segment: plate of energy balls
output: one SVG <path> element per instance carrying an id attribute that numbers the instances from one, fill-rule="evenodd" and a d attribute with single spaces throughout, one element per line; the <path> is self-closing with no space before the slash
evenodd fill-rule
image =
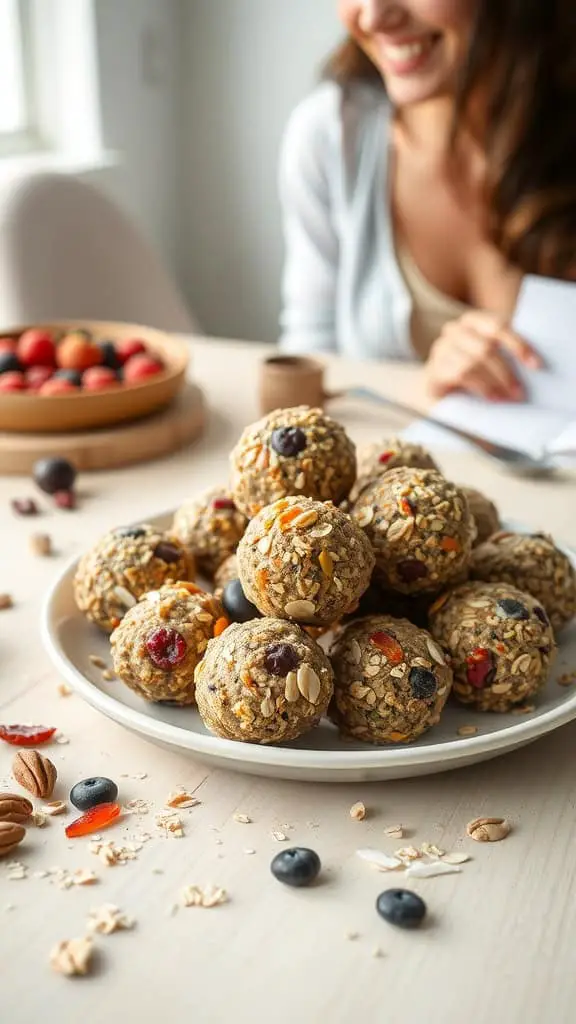
<path id="1" fill-rule="evenodd" d="M 62 573 L 48 597 L 43 616 L 43 636 L 52 659 L 73 687 L 94 707 L 143 737 L 224 767 L 274 777 L 321 781 L 398 778 L 452 769 L 515 749 L 576 717 L 576 629 L 575 556 L 546 535 L 503 524 L 491 498 L 446 479 L 429 451 L 395 437 L 358 452 L 342 426 L 318 409 L 300 407 L 276 411 L 246 428 L 230 455 L 230 481 L 186 501 L 175 511 L 111 530 Z"/>

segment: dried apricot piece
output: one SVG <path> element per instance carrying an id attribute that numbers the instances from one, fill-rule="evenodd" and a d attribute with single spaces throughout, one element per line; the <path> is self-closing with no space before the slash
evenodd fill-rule
<path id="1" fill-rule="evenodd" d="M 99 804 L 71 823 L 65 830 L 67 838 L 75 838 L 90 834 L 108 826 L 114 822 L 120 814 L 120 805 L 114 802 L 110 803 Z"/>
<path id="2" fill-rule="evenodd" d="M 390 633 L 383 631 L 378 631 L 370 637 L 370 642 L 382 652 L 390 664 L 397 665 L 401 663 L 404 659 L 404 654 L 403 649 L 395 637 Z"/>
<path id="3" fill-rule="evenodd" d="M 443 551 L 448 552 L 457 552 L 461 550 L 461 546 L 460 542 L 456 539 L 448 536 L 443 536 L 440 542 L 440 547 Z"/>
<path id="4" fill-rule="evenodd" d="M 214 637 L 218 637 L 227 629 L 230 624 L 228 619 L 224 615 L 223 617 L 218 618 L 214 626 L 213 633 Z"/>
<path id="5" fill-rule="evenodd" d="M 288 509 L 278 517 L 278 524 L 281 531 L 285 531 L 291 522 L 304 511 L 301 507 L 295 506 L 295 507 Z"/>

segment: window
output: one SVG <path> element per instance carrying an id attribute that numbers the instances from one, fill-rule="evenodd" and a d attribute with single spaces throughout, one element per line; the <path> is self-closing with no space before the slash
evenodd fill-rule
<path id="1" fill-rule="evenodd" d="M 0 154 L 30 149 L 34 143 L 34 130 L 31 106 L 30 57 L 29 49 L 30 35 L 27 30 L 28 6 L 26 0 L 0 0 Z"/>
<path id="2" fill-rule="evenodd" d="M 0 163 L 3 167 L 11 162 L 6 157 L 40 158 L 44 161 L 85 159 L 89 161 L 102 151 L 97 64 L 97 49 L 93 0 L 0 0 Z"/>

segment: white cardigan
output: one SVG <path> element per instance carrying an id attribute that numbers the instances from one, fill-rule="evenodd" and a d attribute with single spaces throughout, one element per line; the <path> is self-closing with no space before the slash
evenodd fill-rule
<path id="1" fill-rule="evenodd" d="M 286 253 L 282 287 L 281 347 L 291 353 L 333 351 L 356 358 L 416 359 L 410 340 L 411 298 L 396 258 L 389 195 L 389 147 L 391 108 L 383 89 L 358 83 L 345 89 L 328 81 L 320 86 L 293 111 L 284 136 L 280 164 L 280 190 Z"/>

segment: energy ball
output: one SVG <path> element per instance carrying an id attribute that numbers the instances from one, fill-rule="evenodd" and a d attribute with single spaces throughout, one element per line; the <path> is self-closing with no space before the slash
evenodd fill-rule
<path id="1" fill-rule="evenodd" d="M 430 609 L 430 629 L 434 637 L 450 656 L 454 675 L 453 691 L 460 701 L 483 711 L 505 712 L 534 695 L 546 682 L 549 667 L 555 656 L 554 634 L 543 606 L 531 596 L 508 584 L 475 582 L 464 584 L 439 598 Z"/>
<path id="2" fill-rule="evenodd" d="M 392 437 L 382 441 L 363 446 L 358 452 L 358 467 L 357 480 L 351 492 L 350 499 L 355 500 L 364 488 L 386 472 L 394 468 L 405 467 L 439 470 L 438 466 L 431 454 L 423 446 L 409 442 L 397 437 Z"/>
<path id="3" fill-rule="evenodd" d="M 224 738 L 254 743 L 277 743 L 293 740 L 317 724 L 326 711 L 333 692 L 333 673 L 327 657 L 322 650 L 298 625 L 281 620 L 268 618 L 233 624 L 217 639 L 209 642 L 205 657 L 196 670 L 196 697 L 202 720 L 211 731 Z"/>
<path id="4" fill-rule="evenodd" d="M 207 492 L 197 499 L 186 503 L 175 513 L 172 529 L 173 533 L 186 548 L 196 561 L 199 571 L 209 579 L 213 578 L 216 571 L 223 561 L 234 553 L 247 525 L 247 519 L 237 508 L 229 492 L 216 489 Z"/>
<path id="5" fill-rule="evenodd" d="M 473 552 L 471 564 L 471 578 L 489 582 L 504 582 L 509 583 L 530 594 L 545 607 L 554 631 L 559 631 L 571 621 L 576 613 L 576 572 L 568 556 L 557 547 L 551 537 L 545 534 L 524 535 L 503 532 L 493 536 Z"/>
<path id="6" fill-rule="evenodd" d="M 342 426 L 324 414 L 323 410 L 302 406 L 294 408 L 276 410 L 246 429 L 231 454 L 232 488 L 237 507 L 249 517 L 256 515 L 261 509 L 279 499 L 293 495 L 301 495 L 320 500 L 330 500 L 337 504 L 348 495 L 356 476 L 355 447 Z"/>
<path id="7" fill-rule="evenodd" d="M 500 517 L 496 505 L 481 492 L 473 488 L 463 486 L 461 489 L 468 501 L 469 508 L 476 526 L 476 537 L 474 543 L 475 547 L 481 544 L 495 533 L 501 529 Z"/>
<path id="8" fill-rule="evenodd" d="M 250 523 L 237 551 L 239 575 L 246 597 L 266 616 L 293 620 L 309 625 L 330 625 L 356 606 L 362 594 L 368 586 L 374 565 L 374 556 L 368 538 L 350 517 L 330 503 L 323 503 L 307 498 L 288 497 L 264 508 Z"/>
<path id="9" fill-rule="evenodd" d="M 195 579 L 194 560 L 175 537 L 149 525 L 143 525 L 122 527 L 109 532 L 80 560 L 74 581 L 74 594 L 77 606 L 87 618 L 108 633 L 115 629 L 128 610 L 134 606 L 143 594 L 170 581 Z"/>
<path id="10" fill-rule="evenodd" d="M 452 673 L 445 654 L 428 632 L 403 619 L 375 615 L 350 623 L 341 631 L 329 652 L 335 678 L 335 692 L 330 714 L 342 733 L 363 741 L 378 744 L 412 742 L 438 722 L 452 685 Z"/>
<path id="11" fill-rule="evenodd" d="M 228 623 L 221 605 L 213 596 L 200 590 L 193 584 L 178 582 L 148 593 L 127 613 L 111 636 L 111 646 L 114 668 L 117 675 L 128 687 L 146 700 L 154 702 L 167 701 L 180 705 L 192 705 L 195 699 L 194 672 L 207 647 L 209 640 L 227 627 Z"/>
<path id="12" fill-rule="evenodd" d="M 408 468 L 397 468 L 386 473 L 364 490 L 353 506 L 352 516 L 370 540 L 376 555 L 376 577 L 386 589 L 408 594 L 439 590 L 443 586 L 457 580 L 468 567 L 475 528 L 465 495 L 437 471 Z"/>

